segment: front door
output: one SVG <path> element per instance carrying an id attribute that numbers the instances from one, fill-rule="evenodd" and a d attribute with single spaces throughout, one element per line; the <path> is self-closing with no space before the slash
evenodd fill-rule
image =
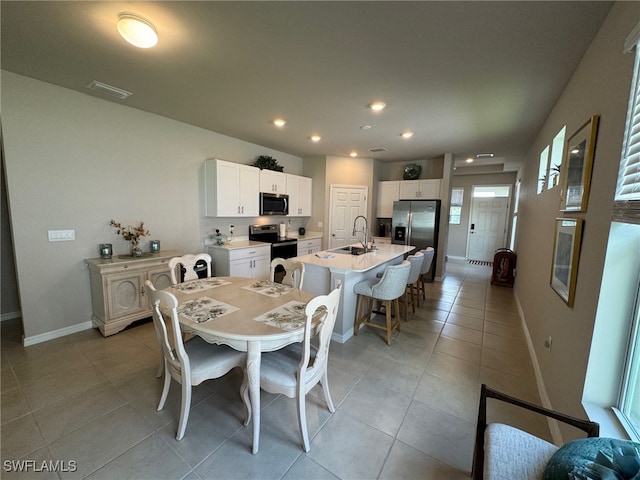
<path id="1" fill-rule="evenodd" d="M 493 261 L 493 257 L 496 249 L 504 247 L 506 238 L 506 224 L 508 209 L 509 199 L 505 197 L 475 197 L 472 202 L 471 211 L 471 218 L 469 228 L 467 255 L 466 256 L 468 260 L 488 261 L 489 262 Z"/>
<path id="2" fill-rule="evenodd" d="M 364 241 L 364 234 L 360 233 L 353 234 L 353 227 L 354 219 L 359 215 L 366 215 L 367 209 L 367 203 L 368 187 L 364 186 L 351 186 L 331 185 L 330 192 L 331 209 L 330 226 L 329 249 Z M 362 229 L 364 225 L 364 221 L 358 220 L 358 230 Z M 369 232 L 372 226 L 368 224 Z"/>

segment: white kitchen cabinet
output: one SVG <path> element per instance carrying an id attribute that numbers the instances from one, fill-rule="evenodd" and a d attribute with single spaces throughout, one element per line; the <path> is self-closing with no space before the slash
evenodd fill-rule
<path id="1" fill-rule="evenodd" d="M 307 216 L 311 216 L 312 194 L 312 179 L 307 177 L 297 176 L 299 175 L 286 174 L 287 190 L 289 197 L 289 216 L 296 217 Z"/>
<path id="2" fill-rule="evenodd" d="M 259 217 L 260 170 L 256 167 L 215 159 L 205 160 L 205 215 L 215 217 Z"/>
<path id="3" fill-rule="evenodd" d="M 408 180 L 399 182 L 399 199 L 402 200 L 429 199 L 440 199 L 440 193 L 441 179 L 425 179 L 423 180 Z"/>
<path id="4" fill-rule="evenodd" d="M 301 256 L 315 253 L 321 251 L 321 238 L 317 238 L 313 239 L 306 240 L 302 239 L 298 239 L 297 250 L 297 256 Z"/>
<path id="5" fill-rule="evenodd" d="M 260 192 L 275 193 L 286 194 L 287 192 L 286 173 L 265 169 L 261 169 L 260 172 Z"/>
<path id="6" fill-rule="evenodd" d="M 378 184 L 377 209 L 377 218 L 392 218 L 393 212 L 393 202 L 399 200 L 399 181 L 380 181 Z"/>
<path id="7" fill-rule="evenodd" d="M 146 254 L 142 257 L 115 256 L 111 259 L 94 258 L 85 260 L 90 274 L 90 279 L 92 302 L 92 322 L 104 336 L 112 335 L 122 330 L 133 322 L 151 316 L 148 296 L 145 290 L 145 281 L 150 280 L 157 289 L 163 289 L 171 285 L 168 263 L 169 259 L 180 254 L 174 251 L 167 251 L 156 254 Z"/>
<path id="8" fill-rule="evenodd" d="M 262 244 L 260 245 L 248 245 L 244 247 L 232 248 L 226 245 L 220 246 L 208 246 L 208 252 L 212 257 L 212 268 L 214 276 L 236 276 L 260 279 L 268 279 L 270 275 L 271 249 L 271 244 Z"/>

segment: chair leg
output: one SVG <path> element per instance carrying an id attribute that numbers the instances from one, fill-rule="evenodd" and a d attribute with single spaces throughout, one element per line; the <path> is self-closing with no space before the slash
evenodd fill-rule
<path id="1" fill-rule="evenodd" d="M 178 441 L 182 439 L 184 435 L 186 428 L 189 414 L 190 410 L 191 396 L 192 392 L 191 382 L 183 377 L 182 382 L 182 400 L 180 416 L 178 428 L 176 438 Z"/>
<path id="2" fill-rule="evenodd" d="M 362 320 L 361 319 L 364 312 L 364 304 L 365 298 L 363 295 L 359 295 L 359 304 L 358 308 L 356 312 L 356 316 L 354 330 L 354 335 L 358 335 L 360 324 Z"/>
<path id="3" fill-rule="evenodd" d="M 385 301 L 386 319 L 386 329 L 387 343 L 390 347 L 391 343 L 392 328 L 391 309 L 391 301 L 387 300 Z"/>
<path id="4" fill-rule="evenodd" d="M 299 387 L 297 396 L 298 404 L 298 415 L 299 427 L 302 435 L 303 447 L 305 452 L 309 452 L 310 447 L 307 429 L 306 414 L 306 410 L 305 405 L 306 401 L 306 397 L 302 389 Z"/>
<path id="5" fill-rule="evenodd" d="M 169 391 L 172 378 L 169 372 L 163 358 L 164 376 L 164 382 L 163 389 L 159 403 L 156 411 L 161 411 L 165 404 Z"/>
<path id="6" fill-rule="evenodd" d="M 400 308 L 399 303 L 400 305 L 399 299 L 398 299 L 393 300 L 393 301 L 395 305 L 396 315 L 398 319 L 396 328 L 400 333 L 400 323 L 401 325 L 400 318 L 401 320 L 400 313 Z M 390 308 L 391 310 L 391 306 L 390 304 Z"/>
<path id="7" fill-rule="evenodd" d="M 326 403 L 330 412 L 335 412 L 335 409 L 329 389 L 327 371 L 326 363 L 325 365 L 324 372 L 321 378 L 320 382 Z"/>

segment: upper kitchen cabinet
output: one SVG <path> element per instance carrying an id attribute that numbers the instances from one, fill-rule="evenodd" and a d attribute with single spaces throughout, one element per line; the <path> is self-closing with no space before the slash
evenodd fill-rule
<path id="1" fill-rule="evenodd" d="M 286 186 L 289 197 L 289 216 L 293 217 L 300 216 L 311 216 L 312 192 L 312 179 L 310 178 L 290 174 L 286 174 Z"/>
<path id="2" fill-rule="evenodd" d="M 287 192 L 286 174 L 281 172 L 266 169 L 262 169 L 260 172 L 260 192 L 275 193 L 286 194 Z"/>
<path id="3" fill-rule="evenodd" d="M 205 160 L 205 215 L 213 217 L 259 217 L 260 170 L 256 167 L 215 159 Z"/>
<path id="4" fill-rule="evenodd" d="M 399 184 L 402 182 L 396 181 L 380 181 L 378 184 L 377 209 L 377 218 L 392 218 L 393 214 L 393 202 L 399 200 Z"/>
<path id="5" fill-rule="evenodd" d="M 440 197 L 441 179 L 425 179 L 423 180 L 408 180 L 399 182 L 399 199 L 402 200 L 429 199 L 439 199 Z"/>

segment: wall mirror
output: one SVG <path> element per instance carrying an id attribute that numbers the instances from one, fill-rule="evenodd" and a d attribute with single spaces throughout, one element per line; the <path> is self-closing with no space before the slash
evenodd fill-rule
<path id="1" fill-rule="evenodd" d="M 594 115 L 567 140 L 566 156 L 562 166 L 561 182 L 562 186 L 560 211 L 586 211 L 587 207 L 593 162 L 596 137 L 599 119 L 599 115 Z"/>

